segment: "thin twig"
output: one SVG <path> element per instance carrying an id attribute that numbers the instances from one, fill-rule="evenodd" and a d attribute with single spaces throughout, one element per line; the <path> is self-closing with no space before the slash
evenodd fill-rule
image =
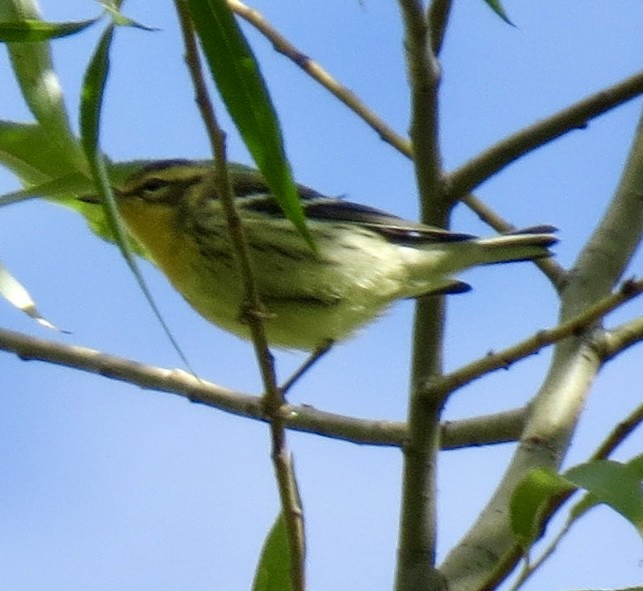
<path id="1" fill-rule="evenodd" d="M 228 171 L 226 153 L 226 141 L 225 134 L 219 125 L 204 80 L 197 47 L 188 10 L 183 0 L 175 0 L 183 35 L 186 52 L 185 60 L 193 82 L 197 103 L 209 138 L 214 156 L 215 175 L 213 179 L 216 183 L 221 204 L 228 223 L 228 230 L 233 252 L 239 269 L 244 291 L 245 304 L 249 313 L 243 314 L 250 327 L 265 387 L 268 391 L 271 383 L 276 387 L 276 381 L 272 357 L 268 349 L 267 341 L 263 327 L 264 308 L 261 302 L 254 277 L 250 255 L 242 224 L 234 203 L 234 195 Z"/>
<path id="2" fill-rule="evenodd" d="M 589 459 L 592 461 L 603 459 L 607 459 L 618 446 L 620 444 L 643 423 L 643 403 L 636 408 L 624 419 L 617 424 L 603 441 Z"/>
<path id="3" fill-rule="evenodd" d="M 282 513 L 287 532 L 290 560 L 291 583 L 295 591 L 305 591 L 305 538 L 303 513 L 290 452 L 287 447 L 285 423 L 282 409 L 286 402 L 282 392 L 277 384 L 273 358 L 269 350 L 263 323 L 265 313 L 253 274 L 252 263 L 242 224 L 235 208 L 233 191 L 228 172 L 226 154 L 225 135 L 218 123 L 206 89 L 189 12 L 183 0 L 175 0 L 186 48 L 186 62 L 192 78 L 198 104 L 213 150 L 215 161 L 215 177 L 221 204 L 227 219 L 229 235 L 240 271 L 244 290 L 245 303 L 248 307 L 246 316 L 262 377 L 264 388 L 263 404 L 269 420 L 271 437 L 271 454 L 278 486 Z"/>
<path id="4" fill-rule="evenodd" d="M 432 380 L 423 391 L 424 396 L 445 398 L 452 392 L 493 371 L 506 368 L 517 361 L 525 358 L 552 344 L 562 340 L 567 337 L 578 334 L 623 304 L 639 296 L 643 291 L 643 280 L 629 280 L 624 282 L 620 289 L 615 293 L 605 297 L 576 316 L 560 324 L 554 328 L 542 330 L 517 344 L 468 364 L 451 373 Z"/>
<path id="5" fill-rule="evenodd" d="M 330 92 L 364 121 L 379 135 L 382 140 L 394 146 L 397 150 L 410 157 L 411 153 L 410 141 L 398 134 L 370 109 L 350 90 L 341 84 L 326 70 L 317 62 L 299 50 L 270 24 L 258 11 L 237 0 L 227 0 L 230 7 L 233 11 L 263 34 L 272 44 L 275 50 L 288 58 L 311 77 Z"/>
<path id="6" fill-rule="evenodd" d="M 456 201 L 508 165 L 528 153 L 573 130 L 585 128 L 590 120 L 638 96 L 643 94 L 643 71 L 625 80 L 589 96 L 545 119 L 525 128 L 501 141 L 483 152 L 451 173 L 448 178 L 448 196 L 452 201 Z"/>

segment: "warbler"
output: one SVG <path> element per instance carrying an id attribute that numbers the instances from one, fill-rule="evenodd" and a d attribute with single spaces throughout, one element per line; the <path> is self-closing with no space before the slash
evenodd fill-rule
<path id="1" fill-rule="evenodd" d="M 268 312 L 263 323 L 269 344 L 279 347 L 314 351 L 350 336 L 357 329 L 380 316 L 396 300 L 435 294 L 459 293 L 470 289 L 469 285 L 453 278 L 451 274 L 476 265 L 541 258 L 551 254 L 548 248 L 557 241 L 550 226 L 540 226 L 488 238 L 456 233 L 414 222 L 340 198 L 327 197 L 303 185 L 297 186 L 315 249 L 311 247 L 284 214 L 258 170 L 232 163 L 229 170 L 237 211 L 243 225 L 260 298 Z M 243 296 L 241 279 L 229 238 L 227 223 L 218 197 L 212 161 L 165 160 L 149 163 L 114 188 L 116 203 L 126 227 L 191 306 L 206 319 L 235 334 L 250 338 L 250 329 L 240 313 Z"/>

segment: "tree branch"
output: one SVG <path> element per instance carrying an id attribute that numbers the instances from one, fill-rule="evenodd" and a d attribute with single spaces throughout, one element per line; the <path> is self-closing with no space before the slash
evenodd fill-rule
<path id="1" fill-rule="evenodd" d="M 590 120 L 643 93 L 643 71 L 613 86 L 598 92 L 557 113 L 506 138 L 452 172 L 447 179 L 447 196 L 452 201 L 458 200 L 505 167 L 521 157 L 572 130 L 585 128 Z"/>
<path id="2" fill-rule="evenodd" d="M 412 152 L 409 140 L 398 134 L 370 109 L 349 89 L 341 84 L 326 70 L 317 62 L 299 50 L 270 24 L 258 11 L 237 0 L 227 0 L 229 6 L 238 15 L 254 27 L 271 42 L 275 50 L 289 59 L 322 86 L 330 92 L 364 121 L 379 135 L 382 140 L 390 144 L 402 153 L 410 157 Z"/>
<path id="3" fill-rule="evenodd" d="M 441 52 L 452 7 L 453 0 L 433 0 L 430 5 L 428 11 L 428 19 L 430 31 L 431 45 L 432 51 L 434 55 L 438 56 Z"/>
<path id="4" fill-rule="evenodd" d="M 431 381 L 422 392 L 424 396 L 445 398 L 454 391 L 491 372 L 501 369 L 506 369 L 515 362 L 536 353 L 545 347 L 569 337 L 578 335 L 609 313 L 625 303 L 639 296 L 643 291 L 643 279 L 638 281 L 632 280 L 625 281 L 617 292 L 604 298 L 589 308 L 584 310 L 576 316 L 562 323 L 555 328 L 542 330 L 530 337 L 517 344 L 468 364 L 453 372 Z"/>
<path id="5" fill-rule="evenodd" d="M 527 471 L 539 466 L 557 468 L 563 459 L 593 380 L 603 363 L 599 351 L 588 338 L 590 327 L 587 331 L 564 340 L 557 345 L 549 372 L 538 394 L 531 402 L 529 417 L 518 448 L 503 478 L 490 501 L 462 540 L 445 559 L 441 569 L 452 587 L 462 591 L 470 591 L 495 585 L 507 576 L 522 554 L 513 542 L 509 520 L 509 500 L 516 485 Z M 584 312 L 607 295 L 621 275 L 640 241 L 643 230 L 643 208 L 640 203 L 643 192 L 643 133 L 640 124 L 619 186 L 607 212 L 581 253 L 562 290 L 561 323 L 565 322 Z"/>
<path id="6" fill-rule="evenodd" d="M 125 382 L 144 389 L 175 395 L 212 408 L 238 416 L 263 421 L 268 421 L 260 397 L 229 389 L 180 370 L 156 367 L 84 347 L 39 338 L 0 328 L 0 349 L 14 354 L 26 361 L 35 360 L 58 365 Z M 281 409 L 287 429 L 323 436 L 356 444 L 399 447 L 407 440 L 406 424 L 398 421 L 363 419 L 318 410 L 308 405 L 286 405 Z M 484 445 L 510 442 L 517 439 L 524 423 L 524 409 L 519 409 L 491 415 L 447 422 L 443 425 L 440 438 L 443 449 L 457 449 L 474 445 Z"/>
<path id="7" fill-rule="evenodd" d="M 604 333 L 601 338 L 597 339 L 596 344 L 597 349 L 604 363 L 608 361 L 626 349 L 643 341 L 643 317 L 640 317 L 625 323 Z"/>
<path id="8" fill-rule="evenodd" d="M 420 388 L 423 383 L 442 372 L 442 349 L 444 330 L 444 298 L 417 301 L 415 314 L 411 390 L 408 414 L 409 437 L 404 448 L 404 463 L 396 587 L 396 591 L 439 590 L 445 588 L 442 578 L 435 566 L 437 537 L 436 516 L 436 476 L 442 403 L 440 399 L 421 396 Z M 443 185 L 438 126 L 438 90 L 440 75 L 438 60 L 431 50 L 430 30 L 422 2 L 418 0 L 399 0 L 405 34 L 404 39 L 408 74 L 411 87 L 411 136 L 416 177 L 423 221 L 447 228 L 450 208 L 443 198 Z"/>

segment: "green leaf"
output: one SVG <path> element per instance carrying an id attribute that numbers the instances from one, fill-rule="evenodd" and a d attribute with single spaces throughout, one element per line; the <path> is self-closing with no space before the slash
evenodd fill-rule
<path id="1" fill-rule="evenodd" d="M 96 193 L 96 187 L 89 172 L 79 171 L 74 167 L 76 163 L 68 160 L 57 152 L 57 146 L 48 142 L 49 134 L 38 124 L 28 124 L 0 121 L 0 163 L 16 174 L 25 188 L 0 196 L 0 206 L 7 205 L 35 197 L 44 197 L 56 203 L 73 209 L 83 215 L 93 231 L 105 240 L 115 242 L 114 235 L 101 207 L 81 201 L 77 197 Z M 116 183 L 130 174 L 142 164 L 139 160 L 115 165 L 109 164 L 109 177 Z M 130 239 L 130 246 L 138 255 L 145 256 L 143 249 Z"/>
<path id="2" fill-rule="evenodd" d="M 136 28 L 151 32 L 160 30 L 159 29 L 145 25 L 122 14 L 118 5 L 104 2 L 103 5 L 105 9 L 110 15 L 114 24 L 120 26 Z"/>
<path id="3" fill-rule="evenodd" d="M 87 20 L 75 22 L 51 23 L 36 19 L 27 19 L 20 21 L 8 21 L 0 22 L 0 42 L 39 42 L 69 36 L 77 33 L 93 25 L 99 18 L 96 18 Z"/>
<path id="4" fill-rule="evenodd" d="M 489 7 L 504 21 L 511 26 L 515 26 L 510 20 L 500 1 L 501 0 L 484 0 Z"/>
<path id="5" fill-rule="evenodd" d="M 580 465 L 570 469 L 563 475 L 569 480 L 579 487 L 586 489 L 590 494 L 595 502 L 605 503 L 619 513 L 633 524 L 639 533 L 643 536 L 643 454 L 624 464 L 610 460 L 599 460 Z"/>
<path id="6" fill-rule="evenodd" d="M 72 195 L 78 196 L 92 192 L 94 189 L 94 184 L 83 173 L 73 173 L 68 175 L 59 177 L 39 184 L 30 185 L 28 188 L 10 193 L 5 194 L 0 196 L 0 207 L 26 200 L 39 197 L 56 199 L 62 201 L 70 200 L 70 205 L 74 206 L 78 199 Z"/>
<path id="7" fill-rule="evenodd" d="M 108 229 L 112 235 L 146 299 L 169 340 L 181 359 L 190 370 L 194 374 L 188 361 L 171 332 L 155 302 L 149 289 L 139 269 L 132 250 L 129 236 L 118 214 L 108 170 L 109 164 L 103 156 L 99 148 L 100 118 L 104 93 L 110 65 L 109 54 L 114 32 L 114 25 L 109 25 L 101 38 L 85 74 L 81 94 L 80 116 L 81 142 L 94 180 L 98 195 L 101 199 Z"/>
<path id="8" fill-rule="evenodd" d="M 552 470 L 541 468 L 536 468 L 528 473 L 515 488 L 510 501 L 510 520 L 513 533 L 522 548 L 527 549 L 540 536 L 544 515 L 550 503 L 556 498 L 575 489 L 570 482 Z"/>
<path id="9" fill-rule="evenodd" d="M 41 126 L 46 140 L 58 154 L 61 160 L 73 162 L 75 170 L 82 170 L 85 165 L 82 152 L 70 128 L 61 88 L 54 71 L 48 42 L 35 42 L 31 43 L 7 43 L 13 69 L 24 98 L 32 113 Z M 36 3 L 28 0 L 2 0 L 0 4 L 0 20 L 13 22 L 26 21 L 37 21 L 40 17 Z"/>
<path id="10" fill-rule="evenodd" d="M 81 95 L 80 116 L 81 142 L 93 176 L 95 192 L 100 196 L 108 235 L 117 245 L 149 302 L 164 326 L 165 326 L 146 286 L 129 246 L 129 236 L 118 214 L 108 172 L 108 165 L 99 149 L 100 118 L 105 87 L 109 70 L 109 52 L 114 32 L 114 26 L 110 25 L 103 34 L 96 49 L 85 74 Z"/>
<path id="11" fill-rule="evenodd" d="M 24 286 L 13 277 L 0 261 L 0 296 L 4 297 L 7 301 L 35 320 L 42 326 L 52 329 L 60 330 L 42 316 L 37 309 L 35 303 Z"/>
<path id="12" fill-rule="evenodd" d="M 290 575 L 290 556 L 285 521 L 281 512 L 272 527 L 265 541 L 255 575 L 252 591 L 292 591 L 292 586 Z"/>
<path id="13" fill-rule="evenodd" d="M 59 176 L 77 173 L 83 173 L 87 168 L 84 162 L 79 167 L 79 160 L 73 155 L 80 152 L 78 141 L 74 138 L 75 148 L 71 151 L 61 149 L 61 145 L 52 140 L 50 131 L 39 124 L 32 124 L 18 123 L 0 120 L 0 163 L 15 173 L 27 185 L 45 182 Z"/>
<path id="14" fill-rule="evenodd" d="M 306 226 L 305 218 L 286 157 L 277 116 L 257 62 L 230 9 L 225 0 L 187 0 L 193 22 L 218 90 L 243 140 L 285 214 L 312 246 Z"/>

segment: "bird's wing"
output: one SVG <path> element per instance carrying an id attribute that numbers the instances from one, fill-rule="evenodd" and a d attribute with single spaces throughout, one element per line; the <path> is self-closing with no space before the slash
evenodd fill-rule
<path id="1" fill-rule="evenodd" d="M 407 243 L 446 242 L 471 240 L 476 237 L 469 234 L 451 232 L 446 230 L 410 221 L 375 208 L 338 198 L 327 197 L 303 185 L 297 186 L 306 218 L 310 220 L 355 224 L 378 232 L 394 242 Z M 238 203 L 240 207 L 253 211 L 276 216 L 284 216 L 281 208 L 265 183 L 260 177 L 239 171 L 233 180 L 235 195 L 242 198 Z"/>

